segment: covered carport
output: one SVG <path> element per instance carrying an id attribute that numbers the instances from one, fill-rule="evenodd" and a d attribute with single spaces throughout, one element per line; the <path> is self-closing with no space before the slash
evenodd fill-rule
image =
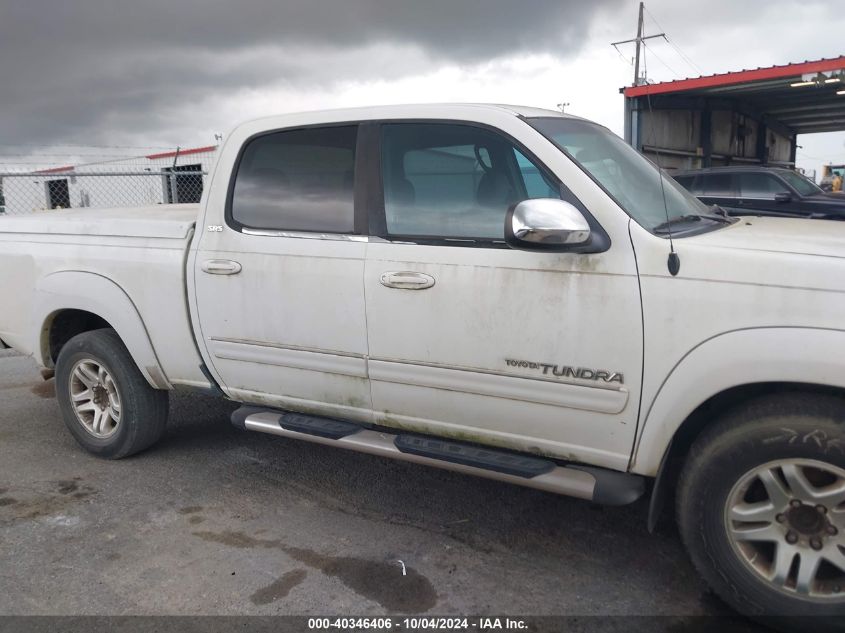
<path id="1" fill-rule="evenodd" d="M 795 167 L 797 136 L 802 134 L 845 130 L 845 56 L 651 84 L 631 86 L 621 89 L 625 97 L 625 140 L 667 169 L 683 169 L 736 164 L 756 164 Z"/>

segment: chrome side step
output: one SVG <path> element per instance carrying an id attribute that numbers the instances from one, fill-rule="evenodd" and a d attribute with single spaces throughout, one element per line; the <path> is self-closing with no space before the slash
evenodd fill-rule
<path id="1" fill-rule="evenodd" d="M 563 465 L 532 455 L 516 453 L 439 438 L 369 429 L 351 422 L 295 413 L 268 410 L 250 406 L 243 406 L 232 414 L 232 422 L 237 427 L 356 451 L 441 468 L 610 505 L 623 505 L 634 501 L 642 495 L 645 489 L 644 478 L 635 475 L 580 465 Z"/>

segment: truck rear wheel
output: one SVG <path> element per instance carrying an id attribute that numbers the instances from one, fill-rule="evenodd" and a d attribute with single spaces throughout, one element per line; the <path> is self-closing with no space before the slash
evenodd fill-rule
<path id="1" fill-rule="evenodd" d="M 113 329 L 100 329 L 79 334 L 68 341 L 59 353 L 56 365 L 56 387 L 57 397 L 65 424 L 81 446 L 93 454 L 109 459 L 119 459 L 146 449 L 160 439 L 165 429 L 168 415 L 168 393 L 151 387 L 139 371 L 127 349 Z"/>
<path id="2" fill-rule="evenodd" d="M 845 614 L 845 400 L 823 394 L 803 394 L 793 393 L 752 401 L 728 413 L 695 441 L 679 481 L 677 509 L 680 532 L 695 566 L 718 595 L 742 613 L 753 616 L 774 615 L 798 618 L 812 615 L 815 629 L 833 627 Z"/>

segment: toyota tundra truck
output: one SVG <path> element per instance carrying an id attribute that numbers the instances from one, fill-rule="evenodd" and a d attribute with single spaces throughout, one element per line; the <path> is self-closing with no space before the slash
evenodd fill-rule
<path id="1" fill-rule="evenodd" d="M 610 505 L 631 503 L 648 492 L 650 527 L 671 507 L 694 565 L 718 595 L 744 614 L 812 616 L 832 622 L 845 615 L 845 223 L 765 217 L 733 218 L 705 206 L 609 130 L 582 118 L 526 107 L 463 104 L 377 107 L 275 116 L 243 124 L 226 138 L 199 205 L 69 210 L 0 219 L 0 340 L 33 358 L 54 382 L 64 423 L 83 448 L 103 458 L 119 459 L 151 447 L 164 433 L 171 390 L 203 390 L 242 404 L 231 420 L 244 429 L 429 465 Z"/>

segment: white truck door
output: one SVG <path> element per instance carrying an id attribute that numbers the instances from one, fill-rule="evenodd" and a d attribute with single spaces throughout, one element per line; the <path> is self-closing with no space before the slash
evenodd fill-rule
<path id="1" fill-rule="evenodd" d="M 362 283 L 367 238 L 356 231 L 354 201 L 357 125 L 340 125 L 277 131 L 249 138 L 235 161 L 224 210 L 208 210 L 206 217 L 225 217 L 224 224 L 204 226 L 193 265 L 200 331 L 213 372 L 228 395 L 240 401 L 368 421 L 372 404 L 366 371 L 367 337 Z"/>
<path id="2" fill-rule="evenodd" d="M 590 254 L 516 251 L 503 244 L 505 214 L 509 205 L 526 198 L 572 197 L 528 151 L 501 134 L 476 125 L 420 122 L 382 125 L 383 208 L 368 249 L 365 278 L 372 397 L 376 423 L 491 444 L 499 444 L 618 469 L 627 468 L 637 421 L 642 365 L 642 323 L 636 266 L 630 239 L 616 240 L 605 252 Z"/>

